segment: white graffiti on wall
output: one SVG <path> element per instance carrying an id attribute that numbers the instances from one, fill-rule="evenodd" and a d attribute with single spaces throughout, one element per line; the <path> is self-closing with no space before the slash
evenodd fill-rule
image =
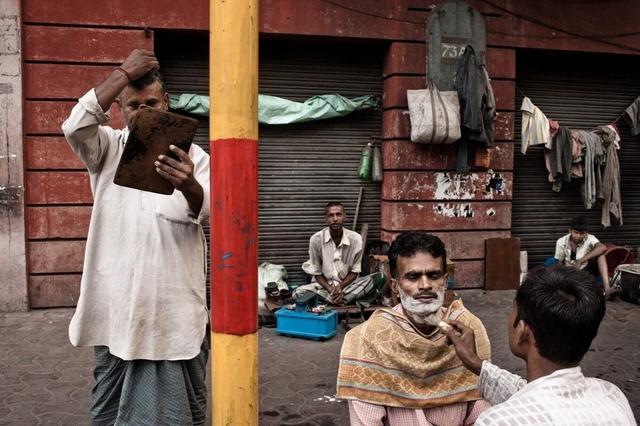
<path id="1" fill-rule="evenodd" d="M 460 217 L 461 218 L 470 218 L 475 217 L 477 213 L 474 209 L 472 203 L 438 203 L 433 206 L 434 214 L 445 217 L 452 218 Z M 491 217 L 496 215 L 497 211 L 493 208 L 487 208 L 484 212 L 485 217 Z M 483 215 L 481 211 L 479 215 Z"/>
<path id="2" fill-rule="evenodd" d="M 505 182 L 500 173 L 494 173 L 490 170 L 487 174 L 469 173 L 460 173 L 440 172 L 435 174 L 436 185 L 435 192 L 435 199 L 456 199 L 460 200 L 471 199 L 476 199 L 480 196 L 485 199 L 493 199 L 495 195 L 501 195 L 507 192 Z"/>
<path id="3" fill-rule="evenodd" d="M 436 174 L 436 188 L 435 199 L 471 199 L 475 198 L 475 186 L 479 178 L 478 173 L 457 173 L 441 172 Z"/>
<path id="4" fill-rule="evenodd" d="M 471 204 L 467 203 L 459 203 L 455 204 L 445 203 L 438 203 L 433 206 L 433 210 L 435 214 L 440 215 L 446 217 L 463 217 L 465 218 L 474 217 L 475 213 L 473 208 Z"/>

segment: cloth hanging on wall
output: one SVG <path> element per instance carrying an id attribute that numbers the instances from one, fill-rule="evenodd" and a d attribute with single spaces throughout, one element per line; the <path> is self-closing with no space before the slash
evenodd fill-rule
<path id="1" fill-rule="evenodd" d="M 621 147 L 621 140 L 616 123 L 623 115 L 630 128 L 633 136 L 640 134 L 640 96 L 620 115 L 610 124 L 596 127 L 594 131 L 573 130 L 560 126 L 558 122 L 546 118 L 543 112 L 536 107 L 526 95 L 520 91 L 523 95 L 522 112 L 522 141 L 521 150 L 524 155 L 528 147 L 539 144 L 545 139 L 544 122 L 547 119 L 550 143 L 545 144 L 545 161 L 553 191 L 559 192 L 563 182 L 570 182 L 571 177 L 584 178 L 581 194 L 585 208 L 590 210 L 595 204 L 597 199 L 603 199 L 601 222 L 604 227 L 609 227 L 611 214 L 618 219 L 620 225 L 623 225 L 620 186 L 620 167 L 617 152 Z"/>
<path id="2" fill-rule="evenodd" d="M 522 117 L 521 140 L 521 150 L 522 154 L 526 154 L 528 147 L 542 144 L 550 149 L 551 143 L 550 122 L 541 110 L 533 104 L 528 97 L 524 97 L 521 106 Z"/>
<path id="3" fill-rule="evenodd" d="M 568 128 L 561 126 L 558 130 L 557 134 L 551 149 L 551 173 L 552 177 L 556 182 L 560 181 L 569 182 L 571 181 L 571 169 L 573 153 L 573 145 L 571 136 L 571 132 Z"/>
<path id="4" fill-rule="evenodd" d="M 584 157 L 583 161 L 584 169 L 584 181 L 581 189 L 581 193 L 584 205 L 586 209 L 591 209 L 596 203 L 596 198 L 603 198 L 602 176 L 601 169 L 604 163 L 604 152 L 602 142 L 600 137 L 592 132 L 577 129 L 576 133 L 580 139 L 584 147 Z"/>
<path id="5" fill-rule="evenodd" d="M 476 54 L 472 46 L 468 45 L 465 49 L 464 55 L 455 77 L 454 86 L 458 92 L 461 107 L 460 120 L 462 131 L 462 137 L 459 142 L 456 168 L 458 172 L 467 172 L 471 161 L 475 156 L 475 147 L 486 148 L 493 147 L 494 135 L 495 99 L 484 63 L 481 58 L 477 58 Z"/>
<path id="6" fill-rule="evenodd" d="M 601 223 L 605 228 L 610 226 L 610 215 L 616 217 L 621 225 L 623 224 L 621 200 L 620 187 L 620 168 L 615 141 L 617 133 L 608 126 L 601 126 L 593 130 L 595 134 L 599 135 L 602 140 L 603 145 L 606 146 L 607 159 L 603 175 L 603 183 L 604 199 L 602 208 Z"/>
<path id="7" fill-rule="evenodd" d="M 338 94 L 315 95 L 303 102 L 297 102 L 274 96 L 266 95 L 258 95 L 258 121 L 264 124 L 279 125 L 321 120 L 345 116 L 357 110 L 373 109 L 379 105 L 379 99 L 373 95 L 367 95 L 349 99 Z M 209 97 L 205 95 L 191 94 L 181 94 L 179 95 L 169 95 L 169 108 L 197 115 L 209 116 Z"/>

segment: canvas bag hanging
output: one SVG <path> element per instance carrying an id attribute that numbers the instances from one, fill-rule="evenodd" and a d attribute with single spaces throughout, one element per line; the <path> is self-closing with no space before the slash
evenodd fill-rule
<path id="1" fill-rule="evenodd" d="M 429 81 L 426 89 L 414 90 L 408 90 L 407 95 L 411 126 L 411 141 L 416 143 L 433 144 L 450 144 L 461 138 L 460 121 L 460 109 L 457 91 L 439 91 L 433 82 Z"/>

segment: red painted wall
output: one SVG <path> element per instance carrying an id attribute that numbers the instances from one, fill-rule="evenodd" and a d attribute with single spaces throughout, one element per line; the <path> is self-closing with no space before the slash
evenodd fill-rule
<path id="1" fill-rule="evenodd" d="M 496 128 L 497 145 L 491 154 L 490 167 L 505 177 L 506 189 L 503 194 L 487 196 L 482 188 L 489 176 L 479 172 L 473 188 L 462 200 L 438 198 L 438 177 L 454 168 L 455 152 L 454 147 L 426 147 L 410 143 L 405 91 L 423 86 L 426 65 L 425 26 L 432 0 L 260 0 L 261 33 L 286 36 L 309 36 L 383 41 L 389 45 L 384 59 L 383 154 L 385 173 L 382 206 L 383 238 L 390 239 L 404 229 L 428 229 L 443 237 L 456 264 L 456 278 L 460 286 L 477 287 L 483 284 L 484 238 L 510 236 L 515 98 L 516 48 L 535 48 L 640 54 L 640 35 L 623 35 L 636 32 L 640 18 L 640 3 L 632 0 L 613 0 L 605 2 L 558 2 L 554 0 L 468 0 L 472 5 L 485 14 L 488 33 L 488 66 L 498 105 Z M 144 29 L 208 30 L 208 1 L 162 0 L 114 1 L 98 3 L 75 0 L 48 1 L 23 0 L 23 58 L 24 62 L 26 202 L 30 307 L 73 306 L 77 299 L 85 238 L 92 202 L 87 175 L 62 138 L 60 126 L 76 99 L 101 80 L 135 48 L 153 48 L 153 33 Z M 443 212 L 453 211 L 475 212 L 472 216 L 450 219 Z M 119 113 L 113 110 L 113 122 L 120 123 Z"/>
<path id="2" fill-rule="evenodd" d="M 48 10 L 49 2 L 26 2 L 23 27 L 24 115 L 24 131 L 27 251 L 29 280 L 29 303 L 32 308 L 56 306 L 75 306 L 78 297 L 85 242 L 91 211 L 92 197 L 87 173 L 83 165 L 75 156 L 62 136 L 61 125 L 78 98 L 101 81 L 112 71 L 115 64 L 120 64 L 133 48 L 153 48 L 153 34 L 140 29 L 74 27 L 66 25 L 40 25 L 50 22 L 41 15 L 35 22 L 30 22 L 32 12 L 48 12 L 54 18 L 56 13 Z M 112 107 L 112 123 L 117 127 L 122 125 L 118 109 Z M 57 3 L 55 9 L 70 13 L 67 7 Z"/>

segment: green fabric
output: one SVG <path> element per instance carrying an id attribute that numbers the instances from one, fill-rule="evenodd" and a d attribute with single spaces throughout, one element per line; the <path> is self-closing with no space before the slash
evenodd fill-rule
<path id="1" fill-rule="evenodd" d="M 345 116 L 357 110 L 377 108 L 379 99 L 371 94 L 350 99 L 337 94 L 315 95 L 302 103 L 268 95 L 259 95 L 258 103 L 259 107 L 258 119 L 260 123 L 273 125 L 306 122 Z M 195 115 L 208 116 L 209 112 L 209 96 L 193 94 L 182 94 L 180 95 L 169 95 L 169 107 L 174 110 L 181 110 Z"/>

